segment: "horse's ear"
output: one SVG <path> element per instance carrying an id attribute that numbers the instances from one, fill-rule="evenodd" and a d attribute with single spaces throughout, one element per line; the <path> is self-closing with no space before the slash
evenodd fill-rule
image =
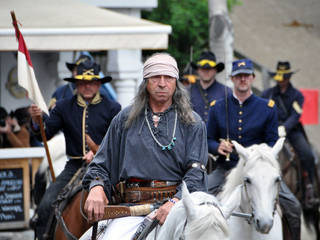
<path id="1" fill-rule="evenodd" d="M 195 206 L 195 205 L 192 199 L 185 182 L 183 180 L 182 185 L 182 198 L 183 204 L 185 207 L 187 215 L 187 219 L 188 218 L 191 220 L 195 218 L 196 217 Z"/>
<path id="2" fill-rule="evenodd" d="M 221 200 L 222 205 L 221 210 L 222 211 L 225 218 L 228 219 L 236 208 L 240 206 L 241 198 L 241 185 L 240 185 L 236 187 L 231 194 L 227 199 L 225 198 Z"/>
<path id="3" fill-rule="evenodd" d="M 245 148 L 240 144 L 233 140 L 232 142 L 235 147 L 235 148 L 238 153 L 243 159 L 247 159 L 249 156 L 249 154 Z"/>
<path id="4" fill-rule="evenodd" d="M 279 138 L 273 147 L 272 150 L 273 155 L 277 158 L 278 154 L 281 150 L 283 146 L 285 139 L 286 138 L 282 137 L 280 138 Z"/>

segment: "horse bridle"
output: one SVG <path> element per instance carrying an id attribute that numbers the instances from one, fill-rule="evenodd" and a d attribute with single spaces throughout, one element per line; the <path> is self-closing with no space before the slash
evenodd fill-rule
<path id="1" fill-rule="evenodd" d="M 210 202 L 206 201 L 207 202 L 203 202 L 197 205 L 200 205 L 198 206 L 206 205 L 210 205 L 216 207 L 220 212 L 223 217 L 225 217 L 223 213 L 218 204 L 214 202 Z M 179 240 L 185 240 L 185 236 L 184 234 L 187 223 L 187 217 L 186 220 L 185 220 L 181 235 L 179 238 Z"/>
<path id="2" fill-rule="evenodd" d="M 249 195 L 247 187 L 247 183 L 248 182 L 244 181 L 243 186 L 246 196 L 248 200 L 251 211 L 251 216 L 246 218 L 248 224 L 252 224 L 255 214 L 255 210 L 253 206 L 252 205 L 252 200 L 250 196 Z M 280 187 L 281 177 L 279 177 L 278 188 L 277 194 L 275 199 L 274 200 L 274 206 L 272 214 L 274 217 L 277 207 L 277 205 L 279 201 L 279 195 Z M 242 208 L 241 210 L 241 205 L 240 208 L 241 212 L 244 212 Z"/>

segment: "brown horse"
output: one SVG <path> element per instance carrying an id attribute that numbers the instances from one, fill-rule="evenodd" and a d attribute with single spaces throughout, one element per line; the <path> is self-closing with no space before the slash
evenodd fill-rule
<path id="1" fill-rule="evenodd" d="M 78 239 L 92 226 L 88 222 L 85 215 L 81 209 L 84 202 L 87 197 L 88 193 L 82 190 L 81 181 L 84 173 L 86 169 L 84 167 L 78 170 L 78 171 L 69 183 L 59 195 L 57 200 L 55 203 L 55 215 L 57 220 L 52 228 L 54 231 L 54 239 L 61 240 Z"/>
<path id="2" fill-rule="evenodd" d="M 82 197 L 82 192 L 78 192 L 71 200 L 70 202 L 63 211 L 61 215 L 61 217 L 63 220 L 65 225 L 63 225 L 63 223 L 58 221 L 56 225 L 55 234 L 55 239 L 59 240 L 70 239 L 74 239 L 70 236 L 73 236 L 77 238 L 75 239 L 79 239 L 91 226 L 82 214 L 80 210 L 81 203 Z M 87 196 L 87 192 L 85 192 L 85 194 L 84 198 L 88 197 Z"/>
<path id="3" fill-rule="evenodd" d="M 304 199 L 305 193 L 305 181 L 301 165 L 300 160 L 289 143 L 285 142 L 282 152 L 280 152 L 279 157 L 279 162 L 281 166 L 282 172 L 282 178 L 289 188 L 300 202 L 302 207 L 303 215 L 307 228 L 314 228 L 317 239 L 320 239 L 320 221 L 319 202 L 316 201 L 312 208 L 306 208 Z M 319 199 L 320 195 L 319 172 L 320 167 L 318 162 L 316 161 L 317 165 L 316 166 L 315 173 L 314 188 L 315 198 Z M 316 159 L 319 159 L 319 154 L 314 151 Z"/>
<path id="4" fill-rule="evenodd" d="M 87 197 L 88 193 L 82 189 L 81 181 L 86 171 L 86 164 L 81 168 L 77 172 L 64 189 L 61 194 L 59 194 L 55 207 L 55 214 L 57 220 L 54 235 L 57 240 L 79 239 L 92 225 L 89 224 L 85 215 L 82 210 L 82 205 L 85 201 Z M 95 155 L 99 147 L 91 138 L 87 133 L 85 137 L 87 143 L 90 149 L 91 149 Z"/>

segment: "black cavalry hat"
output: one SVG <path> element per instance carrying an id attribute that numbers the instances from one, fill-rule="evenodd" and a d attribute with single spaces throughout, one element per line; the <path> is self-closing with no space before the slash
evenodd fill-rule
<path id="1" fill-rule="evenodd" d="M 73 63 L 66 62 L 66 65 L 68 69 L 72 72 L 76 66 L 77 66 L 81 63 L 87 61 L 91 61 L 91 60 L 90 56 L 83 54 L 81 55 L 80 55 L 78 59 Z"/>
<path id="2" fill-rule="evenodd" d="M 291 75 L 297 72 L 298 71 L 292 71 L 291 69 L 290 62 L 286 61 L 279 61 L 277 64 L 277 71 L 275 72 L 271 72 L 270 75 L 273 79 L 280 82 L 291 77 Z"/>
<path id="3" fill-rule="evenodd" d="M 90 60 L 90 61 L 81 62 L 77 67 L 77 72 L 75 76 L 73 77 L 68 78 L 64 78 L 65 81 L 74 82 L 75 82 L 78 80 L 90 81 L 97 80 L 101 81 L 101 83 L 104 83 L 109 82 L 113 79 L 109 76 L 102 77 L 99 75 L 100 71 L 100 65 Z"/>
<path id="4" fill-rule="evenodd" d="M 192 63 L 192 65 L 195 69 L 202 68 L 207 69 L 216 68 L 218 73 L 224 70 L 224 63 L 216 63 L 216 57 L 214 53 L 210 51 L 203 51 L 201 54 L 197 63 Z"/>

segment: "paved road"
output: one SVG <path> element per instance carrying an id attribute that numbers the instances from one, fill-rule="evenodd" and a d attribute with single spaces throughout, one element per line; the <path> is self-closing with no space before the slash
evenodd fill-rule
<path id="1" fill-rule="evenodd" d="M 0 240 L 33 240 L 34 238 L 34 234 L 33 230 L 12 230 L 10 231 L 0 231 Z"/>

